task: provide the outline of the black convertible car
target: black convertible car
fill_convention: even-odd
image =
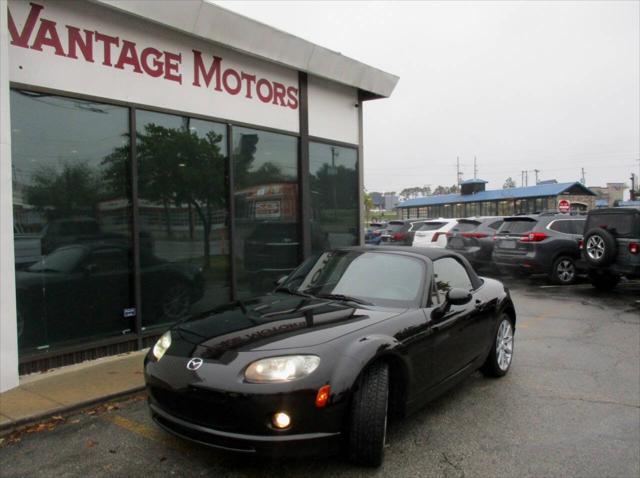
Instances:
[[[144,361],[151,416],[162,428],[190,440],[230,450],[278,455],[312,453],[346,446],[353,462],[376,467],[382,462],[388,416],[403,416],[414,411],[479,368],[487,375],[498,377],[506,374],[512,361],[516,315],[509,293],[499,281],[478,277],[463,257],[446,250],[382,246],[337,249],[308,260],[283,280],[274,292],[255,299],[234,303],[183,321],[161,336]]]

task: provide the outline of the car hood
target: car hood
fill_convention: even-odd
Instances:
[[[27,270],[28,271],[16,271],[15,275],[16,287],[19,289],[25,289],[33,287],[42,287],[44,283],[51,284],[60,280],[64,281],[69,279],[69,274],[58,272],[53,272],[43,271],[45,272],[36,271],[32,272]]]
[[[185,342],[206,349],[205,355],[214,358],[230,351],[260,351],[309,347],[330,341],[341,336],[401,314],[405,309],[391,309],[368,306],[361,308],[352,303],[325,299],[300,297],[287,294],[273,293],[250,301],[233,303],[191,318],[176,325],[172,330],[172,336],[181,338]],[[190,348],[185,348],[184,353],[192,353],[194,349]],[[182,348],[171,346],[174,350]]]

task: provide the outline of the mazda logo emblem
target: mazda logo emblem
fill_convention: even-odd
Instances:
[[[186,366],[188,370],[194,371],[198,369],[202,366],[203,362],[203,359],[199,358],[192,358],[187,364],[187,366]]]

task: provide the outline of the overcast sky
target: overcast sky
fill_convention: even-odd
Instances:
[[[464,180],[473,177],[473,157],[477,157],[478,177],[489,181],[488,188],[500,188],[509,175],[521,186],[521,170],[540,169],[539,179],[579,180],[584,166],[587,186],[629,181],[630,172],[640,173],[640,1],[503,2],[291,2],[215,1],[222,6],[399,76],[400,80],[391,98],[366,102],[364,109],[364,184],[369,191],[399,191],[406,187],[456,183],[456,156],[460,157]],[[535,183],[533,171],[529,172],[529,186]]]

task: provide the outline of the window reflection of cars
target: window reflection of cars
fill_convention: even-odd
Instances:
[[[262,288],[263,282],[273,281],[279,277],[292,271],[299,264],[299,235],[297,223],[274,222],[263,222],[257,224],[245,241],[244,248],[244,258],[246,271],[259,275],[256,286]]]
[[[64,340],[74,336],[81,337],[111,333],[121,333],[133,328],[134,315],[130,312],[135,306],[133,290],[133,269],[130,248],[117,243],[100,242],[91,244],[78,244],[59,248],[24,270],[16,272],[16,283],[21,347],[31,347]],[[143,308],[147,324],[172,322],[189,313],[191,304],[203,296],[203,279],[200,269],[190,264],[171,263],[143,253],[141,257],[141,263]]]
[[[104,230],[99,221],[91,217],[77,216],[79,217],[68,217],[51,221],[43,229],[41,235],[41,253],[45,255],[50,253],[61,247],[76,244],[80,244],[98,241],[120,242],[124,246],[128,245],[130,240],[127,234]],[[152,248],[151,239],[149,234],[145,232],[140,232],[140,239],[144,248]]]

